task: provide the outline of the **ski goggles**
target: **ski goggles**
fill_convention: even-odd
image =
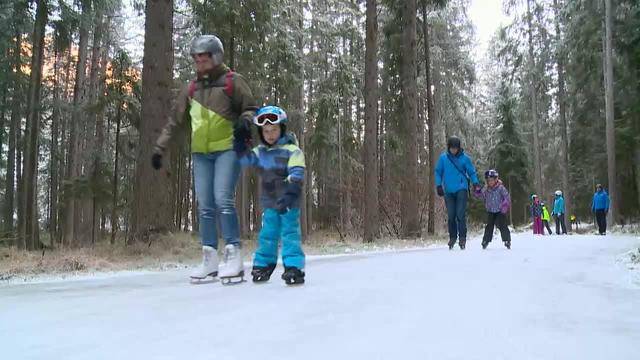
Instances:
[[[262,114],[258,116],[254,117],[254,123],[258,126],[263,126],[267,124],[267,123],[275,125],[281,123],[281,119],[277,114],[269,113],[265,113],[267,114]]]

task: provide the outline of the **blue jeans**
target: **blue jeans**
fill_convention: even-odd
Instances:
[[[461,190],[455,193],[445,193],[445,200],[448,216],[448,228],[450,241],[453,242],[459,237],[460,240],[466,240],[467,233],[466,218],[466,211],[468,196],[468,190]]]
[[[275,209],[268,208],[264,210],[263,218],[263,222],[258,241],[258,248],[255,253],[253,265],[263,267],[277,263],[278,253],[278,242],[282,238],[282,256],[284,267],[295,267],[299,269],[303,269],[305,264],[305,255],[301,246],[300,211],[297,207],[292,209],[283,214],[279,214]]]
[[[198,202],[199,226],[202,245],[211,246],[217,249],[218,242],[217,223],[218,217],[223,239],[226,244],[240,245],[239,234],[239,226],[235,203],[235,190],[240,171],[240,167],[237,155],[233,150],[205,154],[199,153],[192,154],[195,189],[196,197]]]

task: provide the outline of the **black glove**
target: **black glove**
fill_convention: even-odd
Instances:
[[[300,184],[294,182],[290,182],[286,187],[285,194],[277,200],[276,205],[276,210],[281,214],[286,213],[292,206],[299,197],[302,188]]]
[[[154,169],[157,170],[161,169],[163,165],[162,163],[162,159],[163,155],[159,153],[154,153],[152,156],[151,160],[151,164]]]
[[[443,195],[444,197],[444,190],[442,186],[440,185],[441,186],[437,186],[437,195],[442,197]]]
[[[234,127],[234,131],[233,133],[234,137],[233,144],[233,150],[238,154],[242,154],[247,151],[250,147],[252,138],[250,126],[248,122],[244,120],[240,120],[240,123]]]

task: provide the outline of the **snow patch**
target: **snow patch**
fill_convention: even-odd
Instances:
[[[630,277],[630,282],[635,285],[640,287],[640,247],[638,247],[626,252],[621,255],[617,258],[617,263],[619,264],[629,271]]]

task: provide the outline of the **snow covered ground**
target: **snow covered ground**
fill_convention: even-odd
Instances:
[[[267,284],[255,285],[250,282],[224,288],[219,282],[197,285],[189,284],[186,270],[45,283],[13,284],[0,287],[0,358],[8,359],[326,359],[640,359],[640,284],[633,271],[619,261],[620,255],[640,246],[640,238],[629,236],[548,236],[535,238],[528,234],[516,234],[510,252],[496,238],[487,251],[481,250],[479,240],[470,241],[465,252],[436,248],[402,252],[313,258],[307,265],[308,283],[301,287],[287,288],[279,278],[281,268]]]

